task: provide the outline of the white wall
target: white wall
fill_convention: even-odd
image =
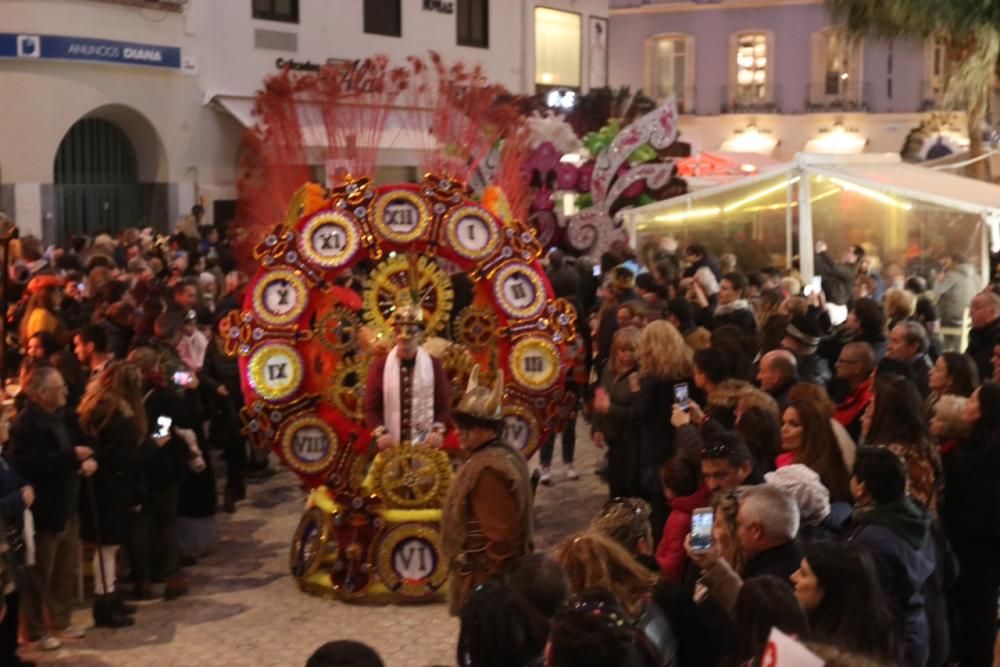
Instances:
[[[196,65],[195,72],[80,62],[0,60],[0,84],[5,92],[0,103],[0,173],[5,184],[15,184],[15,211],[32,219],[18,222],[33,229],[41,229],[40,219],[52,214],[39,188],[53,181],[53,164],[59,144],[73,123],[91,114],[119,123],[136,148],[142,182],[170,183],[170,216],[186,211],[194,200],[203,196],[210,217],[212,200],[236,197],[237,155],[244,128],[224,111],[206,105],[214,95],[253,96],[267,76],[277,72],[276,58],[322,63],[329,58],[357,59],[383,53],[401,64],[406,56],[438,51],[446,61],[481,65],[488,78],[521,93],[534,91],[534,5],[582,13],[584,37],[583,76],[587,74],[586,34],[589,15],[608,16],[608,0],[491,0],[488,49],[457,46],[456,16],[423,10],[421,0],[402,0],[402,38],[364,34],[362,0],[300,0],[299,24],[252,19],[251,0],[190,0],[183,14],[86,0],[1,0],[0,5],[0,32],[79,36],[181,47],[183,59]],[[298,45],[294,52],[255,48],[254,30],[295,33]]]

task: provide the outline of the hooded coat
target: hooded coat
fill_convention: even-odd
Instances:
[[[872,555],[876,565],[879,581],[888,601],[900,620],[903,630],[905,664],[914,667],[924,667],[928,660],[930,631],[923,592],[924,585],[937,568],[935,543],[929,537],[931,519],[929,513],[908,497],[900,501],[880,504],[857,514],[848,540],[864,548]]]

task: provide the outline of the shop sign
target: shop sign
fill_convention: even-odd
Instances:
[[[446,0],[423,0],[423,9],[426,11],[432,11],[444,14],[454,14],[454,2]]]
[[[24,60],[61,60],[82,61],[173,69],[181,69],[181,48],[175,47],[71,36],[0,33],[0,58],[10,58]]]

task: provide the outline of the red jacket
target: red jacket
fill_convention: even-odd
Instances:
[[[872,400],[874,389],[873,385],[874,381],[872,377],[863,382],[849,395],[837,405],[834,418],[844,426],[849,429],[854,422],[860,419],[862,414]]]
[[[698,508],[708,506],[711,494],[706,485],[702,484],[695,493],[668,501],[671,509],[664,527],[663,535],[656,551],[655,558],[665,579],[675,583],[680,583],[688,559],[684,547],[684,541],[691,529],[693,511]]]

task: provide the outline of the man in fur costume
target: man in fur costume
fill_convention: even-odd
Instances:
[[[500,440],[503,424],[501,405],[504,379],[499,374],[492,388],[478,385],[478,373],[474,371],[467,392],[453,412],[462,447],[468,454],[468,459],[458,470],[449,488],[442,515],[442,554],[450,566],[449,585],[449,612],[457,616],[467,596],[475,586],[488,579],[501,577],[509,566],[532,551],[532,495],[529,470],[521,453]]]
[[[381,451],[405,442],[433,447],[441,447],[450,419],[449,381],[446,373],[438,360],[421,347],[424,328],[423,309],[412,301],[397,307],[392,320],[396,335],[396,344],[387,355],[374,361],[370,368],[365,388],[364,413],[366,424],[372,431],[372,439]]]

